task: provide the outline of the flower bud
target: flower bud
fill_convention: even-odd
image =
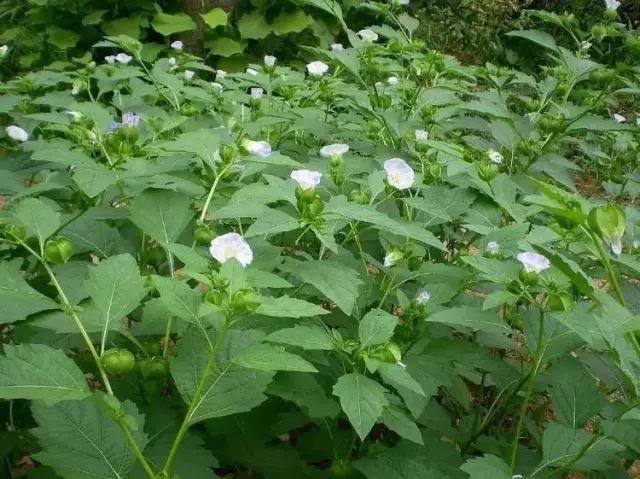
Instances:
[[[613,254],[617,256],[621,253],[622,249],[621,240],[624,233],[626,220],[624,210],[617,205],[612,204],[595,207],[589,212],[588,219],[588,224],[592,231],[598,234],[610,247]]]

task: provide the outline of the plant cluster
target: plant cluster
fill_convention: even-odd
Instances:
[[[111,35],[95,44],[96,57],[75,69],[43,68],[2,84],[0,107],[5,130],[0,158],[0,316],[3,352],[0,359],[1,448],[7,467],[15,477],[78,479],[280,478],[459,479],[560,478],[575,472],[591,478],[623,477],[636,467],[640,446],[640,233],[638,152],[640,133],[633,101],[639,86],[638,67],[609,68],[600,62],[599,46],[580,41],[566,47],[544,32],[529,30],[509,34],[544,49],[549,62],[534,74],[492,65],[470,66],[428,48],[415,36],[420,24],[401,4],[369,4],[369,10],[386,22],[353,31],[327,3],[311,2],[341,23],[343,43],[303,49],[301,68],[269,55],[236,74],[212,68],[176,43],[150,60],[145,44],[127,35]],[[585,195],[580,176],[589,178],[598,195]]]

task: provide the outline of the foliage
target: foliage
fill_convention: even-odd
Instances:
[[[127,35],[110,35],[94,44],[95,59],[75,68],[39,68],[2,84],[0,112],[6,125],[0,160],[0,317],[3,351],[0,361],[0,410],[6,418],[0,449],[17,476],[57,478],[326,478],[558,478],[574,472],[590,477],[622,477],[640,452],[639,221],[638,123],[633,100],[638,93],[638,67],[610,68],[601,43],[589,45],[533,29],[511,32],[508,39],[542,51],[546,62],[528,72],[504,67],[467,65],[424,47],[417,20],[400,5],[366,4],[372,23],[356,33],[322,2],[310,2],[339,25],[345,48],[305,47],[300,53],[309,63],[300,65],[269,57],[236,74],[214,69],[200,58],[176,47],[148,56],[149,45]],[[620,58],[631,61],[635,52],[626,38],[635,38],[608,16]],[[154,16],[155,29],[166,33],[192,25],[175,11]],[[562,16],[538,13],[538,17],[562,29]],[[599,194],[584,196],[583,178],[588,177]],[[216,25],[223,16],[211,14],[204,21]]]

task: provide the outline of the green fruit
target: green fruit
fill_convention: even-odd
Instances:
[[[562,292],[558,293],[552,293],[548,298],[547,305],[551,311],[568,311],[572,309],[574,304],[573,298],[566,292]]]
[[[223,296],[220,292],[216,291],[208,291],[204,296],[204,301],[214,305],[219,306],[222,304],[223,300]]]
[[[323,212],[324,208],[324,204],[323,202],[320,198],[316,198],[313,202],[308,205],[308,211],[311,217],[314,218],[318,216]]]
[[[478,166],[479,175],[484,181],[489,182],[497,176],[499,172],[499,168],[498,165],[492,163],[490,164],[483,164]]]
[[[194,230],[194,239],[197,244],[202,245],[207,245],[210,243],[214,236],[210,230],[206,226],[198,225]]]
[[[105,352],[101,359],[101,362],[103,367],[107,373],[117,375],[127,374],[133,370],[135,366],[135,357],[130,351],[121,349],[113,349]]]
[[[233,307],[238,309],[252,311],[256,309],[259,305],[258,296],[250,289],[244,289],[235,293],[232,301]]]
[[[168,365],[167,361],[163,358],[153,358],[149,359],[144,359],[140,361],[138,367],[140,373],[144,379],[161,379],[166,377],[168,373]]]
[[[74,251],[74,247],[72,243],[65,238],[58,238],[57,240],[48,242],[44,250],[44,257],[48,262],[56,264],[66,263],[73,255]]]
[[[338,460],[333,463],[329,471],[331,478],[340,479],[344,479],[353,477],[354,472],[353,468],[349,462],[342,460]]]
[[[520,270],[519,277],[522,282],[526,284],[532,285],[537,283],[539,278],[539,276],[537,272],[533,271],[526,271],[524,268]]]

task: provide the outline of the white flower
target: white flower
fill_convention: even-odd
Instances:
[[[73,121],[79,121],[82,117],[83,116],[81,112],[76,111],[66,110],[65,113],[69,116],[70,116]]]
[[[415,137],[416,141],[425,141],[429,139],[429,132],[424,130],[418,129],[419,130],[415,130]]]
[[[300,169],[302,170],[293,170],[290,175],[290,178],[297,182],[300,188],[304,191],[314,189],[320,182],[322,175],[321,173],[316,171],[310,170]]]
[[[333,52],[342,51],[344,50],[344,48],[343,44],[339,43],[335,43],[331,45],[331,49]]]
[[[397,77],[393,76],[392,76],[388,78],[387,81],[389,85],[394,85],[398,84],[399,81]]]
[[[12,139],[16,141],[22,142],[26,142],[29,138],[29,134],[25,130],[18,126],[14,125],[10,125],[5,128],[7,135]]]
[[[524,268],[527,273],[534,272],[539,273],[549,268],[550,266],[550,261],[544,256],[534,252],[522,252],[517,255],[517,259],[521,262]]]
[[[254,141],[245,139],[242,144],[246,151],[251,154],[259,156],[264,158],[270,156],[272,150],[270,144],[266,141]]]
[[[172,49],[178,50],[182,50],[184,45],[183,46],[183,42],[179,40],[172,42],[171,45],[170,45]]]
[[[362,29],[357,33],[365,43],[372,43],[378,40],[379,37],[377,33],[370,29]]]
[[[4,57],[8,52],[8,45],[4,45],[0,46],[0,58]]]
[[[400,190],[408,189],[413,185],[415,178],[415,174],[413,170],[403,159],[396,158],[385,161],[384,168],[387,174],[387,180],[390,185]]]
[[[378,81],[377,81],[374,85],[377,90],[383,89],[384,85],[382,82]]]
[[[237,233],[228,233],[217,237],[212,240],[210,246],[209,250],[212,257],[221,263],[223,263],[232,258],[236,260],[244,267],[250,264],[253,260],[253,253],[249,245],[243,237]]]
[[[397,262],[401,260],[404,256],[402,252],[397,250],[392,250],[386,254],[383,261],[383,265],[386,267],[390,267],[394,266]]]
[[[487,153],[491,162],[498,165],[502,163],[504,158],[502,154],[494,150],[489,150]]]
[[[71,94],[74,96],[78,95],[80,92],[80,91],[77,87],[73,87],[71,91]]]
[[[128,64],[133,58],[133,57],[124,53],[120,53],[115,56],[115,61],[116,61],[122,64]]]
[[[137,113],[133,112],[125,112],[122,116],[122,125],[132,127],[138,127],[140,121],[140,117]]]
[[[212,82],[211,85],[213,88],[218,90],[221,91],[222,91],[224,86],[217,82]]]
[[[398,5],[409,5],[410,1],[411,0],[395,0]]]
[[[107,55],[109,56],[105,56],[104,58],[107,63],[112,64],[116,62],[116,56],[114,55]]]
[[[618,7],[620,6],[621,2],[617,0],[606,0],[606,4],[607,8],[617,10]]]
[[[250,75],[255,76],[259,75],[258,74],[258,70],[257,72],[256,70],[251,68],[247,68],[245,72]]]
[[[327,157],[342,156],[349,151],[349,145],[345,144],[339,144],[335,144],[327,145],[321,148],[320,153],[321,156],[326,158]]]
[[[171,56],[168,60],[170,66],[173,67],[175,66],[177,62],[176,58],[172,57]]]
[[[429,292],[425,290],[421,290],[416,297],[416,302],[421,305],[425,304],[429,301],[431,297]]]
[[[637,240],[633,240],[632,245],[634,249],[639,249],[640,247],[640,239],[635,239]]]
[[[226,77],[227,73],[226,71],[219,69],[217,70],[216,71],[216,79],[222,79]]]
[[[618,113],[614,113],[616,114],[613,114],[613,119],[618,123],[624,123],[626,120],[625,116],[622,115]]]
[[[500,248],[499,244],[495,241],[491,241],[487,243],[486,248],[487,253],[496,254],[498,253]]]
[[[263,89],[258,87],[253,87],[255,88],[251,88],[250,93],[251,99],[256,100],[258,100],[262,98],[264,90]]]
[[[184,73],[184,77],[187,81],[191,81],[194,78],[195,72],[191,70],[185,70]]]
[[[270,55],[266,55],[265,57],[264,55],[264,63],[266,67],[272,67],[275,65],[277,58],[274,56]]]
[[[622,252],[622,248],[621,237],[618,235],[614,236],[613,236],[609,242],[610,247],[612,252],[617,258],[618,255],[619,257]]]
[[[316,76],[318,77],[324,75],[329,69],[328,65],[321,61],[316,61],[309,63],[306,67],[308,71],[311,76]]]

